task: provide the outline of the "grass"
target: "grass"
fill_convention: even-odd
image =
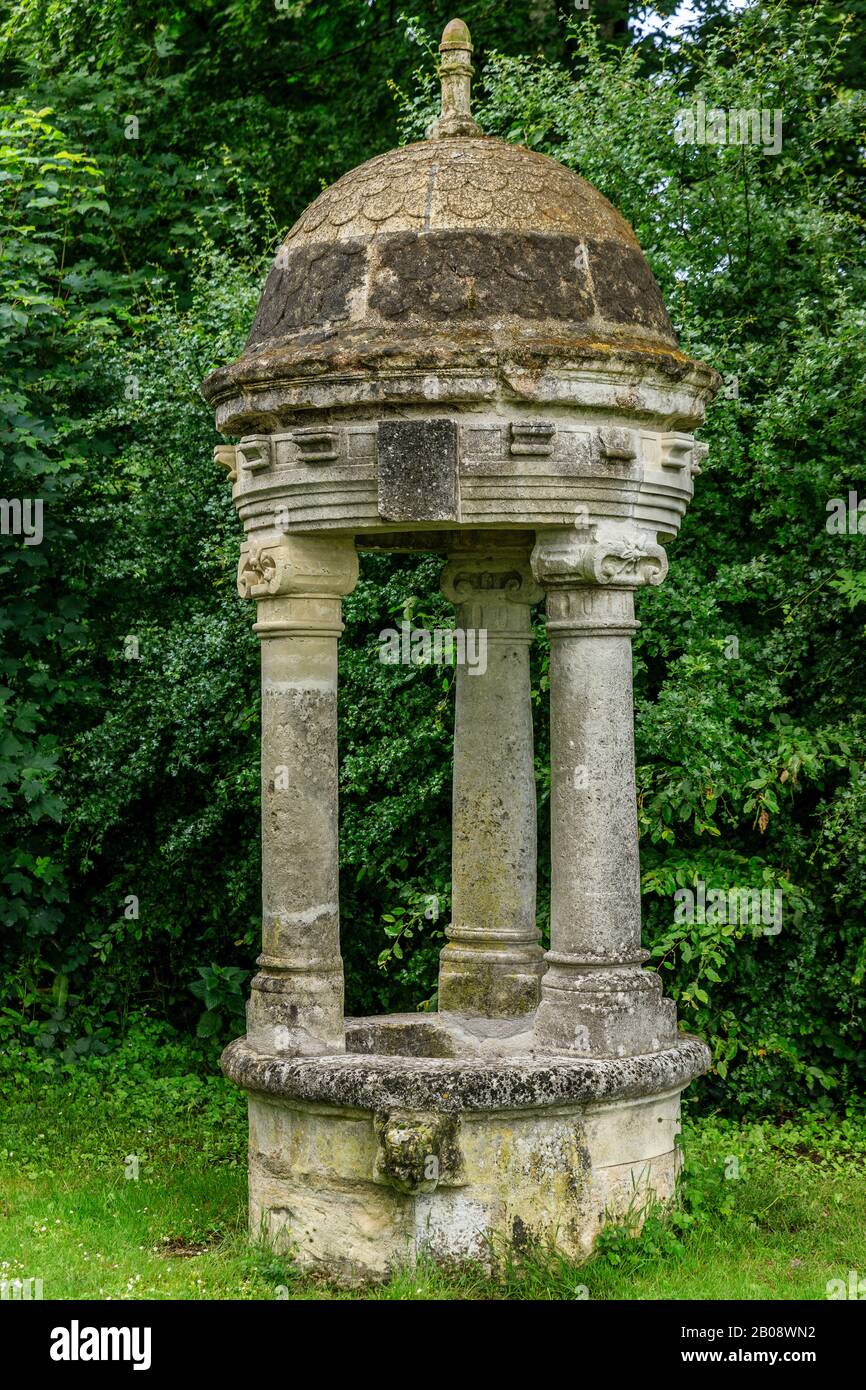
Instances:
[[[546,1251],[504,1260],[496,1281],[471,1268],[447,1274],[433,1266],[397,1272],[386,1285],[352,1292],[297,1274],[290,1261],[249,1245],[246,1234],[246,1121],[243,1097],[214,1071],[214,1058],[185,1042],[157,1040],[145,1028],[109,1057],[89,1058],[63,1068],[9,1058],[5,1083],[7,1097],[0,1129],[0,1279],[41,1278],[45,1299],[352,1299],[426,1300],[483,1299],[825,1299],[828,1280],[866,1273],[866,1116],[833,1119],[809,1112],[776,1123],[746,1124],[710,1118],[685,1125],[685,1178],[680,1203],[665,1215],[651,1213],[639,1237],[625,1225],[608,1228],[595,1257],[579,1268]]]

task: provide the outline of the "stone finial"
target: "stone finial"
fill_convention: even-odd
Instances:
[[[441,115],[429,130],[429,138],[433,139],[454,136],[478,136],[483,132],[471,116],[471,77],[473,70],[471,62],[472,45],[467,25],[461,19],[452,19],[445,28],[440,45]]]

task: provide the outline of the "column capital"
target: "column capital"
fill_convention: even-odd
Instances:
[[[495,630],[509,625],[513,619],[509,605],[522,605],[525,609],[544,598],[544,590],[536,583],[530,564],[530,552],[526,549],[497,549],[451,554],[441,574],[440,584],[443,594],[455,605],[473,610],[474,620],[471,625]]]
[[[585,525],[564,529],[538,531],[531,559],[533,575],[546,590],[569,589],[579,586],[594,585],[630,590],[645,584],[659,585],[667,575],[668,563],[664,548],[651,540],[648,533],[627,522],[622,524],[604,523]]]
[[[544,593],[532,576],[528,549],[511,550],[493,548],[467,552],[458,552],[450,557],[441,576],[442,593],[456,606],[462,626],[487,632],[488,641],[532,642],[531,603],[540,603]]]
[[[261,537],[250,537],[241,547],[237,576],[238,593],[243,598],[260,600],[284,596],[325,599],[339,599],[352,591],[358,579],[358,558],[353,539],[345,537],[290,535],[268,533]]]

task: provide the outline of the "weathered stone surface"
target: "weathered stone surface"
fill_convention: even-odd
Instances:
[[[448,1010],[431,1013],[395,1014],[369,1018],[346,1018],[346,1049],[349,1053],[433,1057],[463,1057],[482,1055],[497,1057],[529,1053],[534,1043],[531,1017],[492,1017],[483,1015],[473,1008],[472,1012],[464,1013]]]
[[[571,237],[528,233],[454,231],[423,233],[406,232],[384,239],[377,252],[377,264],[372,277],[369,306],[384,318],[402,320],[412,315],[435,319],[481,318],[505,314],[531,319],[553,318],[585,322],[593,317],[594,305],[579,252],[581,244]]]
[[[631,590],[641,577],[652,579],[643,551],[619,562],[607,578],[604,566],[589,569],[597,582],[589,584],[581,535],[564,543],[562,534],[541,532],[533,554],[534,573],[548,589],[548,629],[551,641],[551,944],[535,1028],[540,1043],[555,1051],[570,1051],[589,1056],[625,1056],[665,1050],[676,1033],[675,1011],[661,996],[660,979],[641,970],[640,875],[634,757],[631,636],[636,627]]]
[[[617,241],[590,239],[587,244],[595,294],[596,311],[600,319],[607,322],[653,329],[667,339],[675,336],[657,284],[641,251]]]
[[[270,271],[247,343],[248,348],[273,339],[279,339],[300,328],[344,320],[349,317],[351,295],[362,286],[366,272],[366,247],[352,243],[333,246],[314,245],[300,248],[284,256]]]
[[[639,1217],[650,1202],[671,1198],[678,1169],[679,1097],[676,1090],[623,1102],[562,1105],[545,1110],[466,1112],[452,1119],[445,1165],[434,1162],[444,1147],[433,1116],[398,1112],[341,1111],[253,1096],[250,1103],[251,1230],[278,1250],[291,1253],[300,1265],[349,1283],[380,1277],[424,1254],[450,1264],[468,1259],[493,1268],[508,1248],[519,1254],[532,1244],[553,1245],[577,1260],[587,1255],[605,1219],[628,1212]],[[382,1134],[391,1129],[397,1149],[383,1174]],[[418,1176],[439,1171],[439,1177],[416,1185]]]
[[[439,231],[470,226],[489,231],[546,231],[614,241],[640,249],[631,227],[611,203],[581,177],[549,157],[529,149],[489,137],[458,136],[411,144],[378,156],[346,174],[324,192],[304,212],[286,236],[284,246],[331,245],[362,237],[411,230]]]
[[[414,521],[457,521],[457,425],[452,419],[435,418],[430,420],[384,420],[378,428],[378,512],[382,520],[399,522]]]
[[[366,407],[374,420],[388,407],[437,406],[459,408],[502,402],[548,410],[551,404],[617,412],[627,410],[644,421],[657,416],[665,432],[673,418],[681,429],[693,430],[703,423],[706,403],[721,384],[718,374],[674,349],[605,341],[594,332],[589,341],[565,332],[558,320],[526,320],[508,316],[498,320],[464,320],[457,330],[445,321],[350,323],[338,332],[327,326],[270,344],[211,374],[202,388],[222,432],[238,436],[291,427],[299,412]]]
[[[344,1046],[342,963],[339,950],[337,723],[337,639],[341,630],[340,599],[356,582],[359,562],[350,541],[322,538],[275,538],[269,546],[257,545],[240,559],[239,592],[259,598],[257,628],[261,641],[262,728],[261,743],[262,820],[262,949],[247,1011],[248,1037],[262,1051],[285,1055],[341,1051]]]
[[[701,1041],[681,1034],[672,1046],[651,1055],[597,1058],[551,1054],[540,1047],[533,1055],[454,1058],[344,1054],[316,1057],[276,1057],[259,1052],[244,1039],[235,1040],[224,1052],[221,1063],[224,1073],[248,1091],[283,1098],[372,1111],[391,1109],[446,1112],[535,1109],[562,1103],[629,1099],[681,1088],[709,1066],[709,1051]]]
[[[454,554],[442,574],[442,589],[456,606],[456,626],[465,632],[484,633],[485,667],[458,666],[456,677],[452,819],[452,920],[440,960],[439,1008],[488,1017],[513,1017],[533,1012],[538,1006],[542,958],[535,918],[536,872],[536,806],[529,659],[532,631],[529,609],[543,594],[530,575],[528,552],[503,548]],[[496,730],[497,754],[491,757],[491,731]]]
[[[521,321],[552,324],[545,350],[561,356],[582,343],[650,346],[682,358],[659,292],[630,227],[605,198],[576,174],[537,152],[486,136],[448,135],[384,154],[346,175],[317,199],[288,233],[266,285],[246,351],[232,376],[239,384],[273,346],[291,352],[295,344],[309,371],[320,372],[315,344],[349,358],[384,325],[393,352],[394,328],[408,318],[422,326],[412,342],[416,357],[437,324],[457,328],[475,321],[485,330],[476,340],[514,349],[522,345]],[[209,399],[218,399],[225,376],[217,371],[204,386]]]
[[[373,1176],[375,1180],[389,1185],[396,1191],[410,1194],[431,1193],[441,1185],[461,1184],[464,1180],[464,1167],[459,1144],[459,1122],[456,1116],[449,1113],[390,1110],[378,1113],[374,1118],[378,1147]]]

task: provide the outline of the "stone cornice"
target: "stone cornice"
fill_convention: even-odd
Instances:
[[[392,334],[386,341],[355,346],[333,342],[307,343],[303,349],[268,348],[212,373],[201,386],[204,397],[215,410],[217,428],[226,434],[241,435],[278,430],[292,425],[297,411],[417,404],[438,406],[502,400],[542,405],[556,403],[608,410],[621,408],[627,391],[630,413],[647,420],[662,417],[676,430],[694,430],[704,421],[705,408],[717,392],[721,379],[713,369],[675,350],[634,343],[615,344],[542,337],[523,343],[519,353],[490,344],[489,338],[456,346],[452,340],[395,342]]]

